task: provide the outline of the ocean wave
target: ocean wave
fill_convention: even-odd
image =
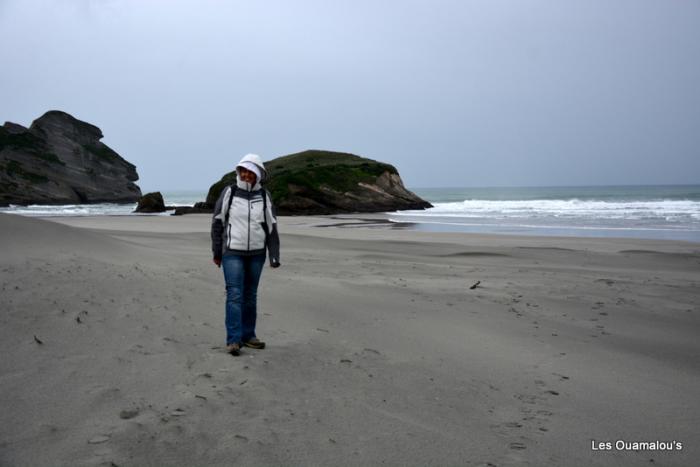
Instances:
[[[131,215],[137,206],[136,203],[123,204],[101,203],[102,204],[58,205],[30,205],[26,206],[12,205],[4,208],[0,208],[0,212],[36,217],[83,216],[106,215]]]
[[[575,199],[561,200],[540,199],[538,200],[466,200],[459,202],[434,203],[434,207],[424,210],[400,211],[391,214],[397,216],[427,217],[494,218],[549,218],[572,219],[658,220],[675,221],[700,221],[700,202],[687,200],[665,200],[622,202],[613,202]]]
[[[172,211],[155,214],[134,213],[138,203],[128,203],[124,204],[110,203],[101,203],[97,204],[78,204],[56,205],[30,205],[26,206],[12,205],[0,208],[0,212],[24,215],[34,217],[89,216],[114,215],[169,215]],[[196,202],[203,201],[206,197],[206,192],[198,191],[177,191],[173,192],[163,192],[164,201],[167,206],[193,206]]]

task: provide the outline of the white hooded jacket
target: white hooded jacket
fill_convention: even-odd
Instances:
[[[279,266],[279,239],[276,219],[273,209],[272,201],[268,193],[261,186],[261,182],[267,178],[267,173],[259,156],[252,154],[247,154],[239,163],[236,168],[238,173],[239,167],[254,164],[258,170],[260,174],[254,186],[242,181],[238,175],[236,186],[228,186],[222,192],[216,204],[212,222],[212,250],[215,258],[220,258],[225,254],[254,255],[264,253],[266,248],[269,252],[270,264],[274,267]]]

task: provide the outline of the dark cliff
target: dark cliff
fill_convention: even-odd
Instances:
[[[281,157],[266,162],[265,166],[269,174],[269,180],[264,186],[270,192],[279,215],[309,215],[366,212],[377,212],[429,208],[430,204],[405,188],[396,168],[392,165],[345,153],[315,150],[310,150]],[[213,206],[223,188],[230,184],[235,184],[235,171],[227,174],[210,188],[206,201],[209,206]]]
[[[15,204],[75,204],[108,202],[123,203],[136,202],[141,195],[141,190],[134,182],[139,179],[135,167],[99,140],[104,136],[98,127],[79,120],[64,112],[58,111],[49,111],[33,122],[29,128],[9,122],[0,128],[0,205]]]

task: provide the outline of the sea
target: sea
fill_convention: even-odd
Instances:
[[[390,221],[414,223],[415,230],[469,232],[526,235],[645,238],[682,240],[700,242],[700,185],[673,185],[669,186],[606,186],[538,187],[434,188],[413,188],[413,192],[430,202],[434,207],[426,210],[393,212],[389,215]]]
[[[565,187],[473,187],[451,188],[408,188],[434,206],[425,210],[400,211],[387,213],[388,220],[397,227],[430,232],[467,232],[524,235],[643,238],[681,240],[700,242],[700,185],[668,185],[664,186],[587,186]],[[32,216],[144,215],[132,213],[137,204],[93,204],[95,205],[29,206],[10,206],[0,211]],[[205,199],[207,190],[162,191],[166,205],[190,206]]]

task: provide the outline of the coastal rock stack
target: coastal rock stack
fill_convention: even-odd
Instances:
[[[265,164],[269,174],[269,180],[264,186],[270,193],[279,215],[315,215],[362,212],[366,213],[429,208],[433,206],[405,188],[396,168],[388,164],[346,153],[316,150],[310,150],[273,159]],[[227,174],[210,188],[206,202],[212,208],[224,187],[236,183],[235,171]]]
[[[33,122],[29,128],[9,122],[0,128],[0,205],[17,204],[21,205],[36,204],[76,204],[110,202],[117,203],[136,202],[141,195],[141,190],[134,182],[139,179],[135,166],[124,159],[101,141],[103,134],[98,127],[79,120],[64,112],[54,110],[48,112]]]

